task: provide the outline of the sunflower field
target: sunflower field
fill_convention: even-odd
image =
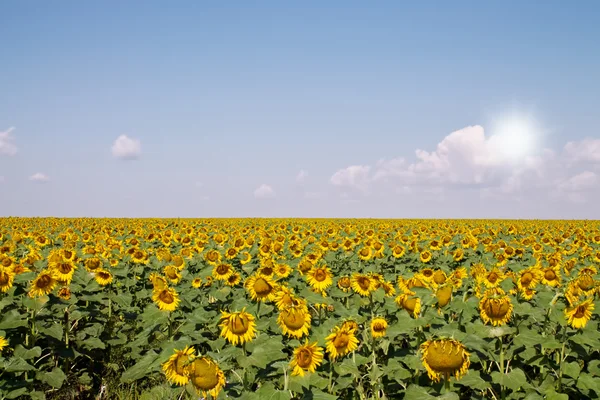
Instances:
[[[600,223],[593,221],[402,220],[220,219],[107,219],[1,218],[0,223],[0,399],[357,399],[579,399],[600,397],[600,337],[598,313],[600,248]]]

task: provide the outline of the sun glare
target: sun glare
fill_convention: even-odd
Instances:
[[[504,116],[495,120],[492,126],[490,141],[494,149],[500,153],[501,157],[507,160],[516,162],[536,153],[540,147],[540,131],[534,118],[514,113],[513,114]]]

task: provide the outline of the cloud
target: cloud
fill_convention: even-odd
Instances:
[[[15,128],[11,127],[5,131],[0,133],[0,155],[14,156],[17,152],[17,148],[14,142],[14,137],[11,135]]]
[[[140,140],[130,138],[126,135],[121,135],[116,139],[111,148],[112,154],[115,158],[130,160],[136,159],[140,157],[141,153],[141,144]]]
[[[365,193],[368,191],[369,181],[369,173],[372,167],[361,165],[354,165],[339,170],[333,174],[330,179],[330,183],[338,187],[355,189]]]
[[[275,197],[275,192],[272,187],[266,184],[263,184],[259,186],[259,187],[255,189],[254,193],[254,197],[257,198],[271,198]]]
[[[305,181],[308,175],[308,173],[304,170],[300,170],[296,177],[296,181],[299,183],[301,183]]]
[[[34,182],[41,183],[47,182],[49,181],[49,177],[46,175],[42,173],[39,172],[34,174],[29,177],[29,180]]]
[[[432,151],[418,149],[414,152],[415,158],[411,163],[404,157],[381,159],[373,164],[354,165],[337,170],[331,177],[330,184],[345,190],[352,189],[371,195],[420,196],[438,199],[449,199],[453,196],[465,198],[490,198],[526,201],[533,196],[550,196],[581,202],[595,190],[600,191],[600,178],[600,139],[587,139],[577,142],[569,142],[558,153],[548,149],[539,149],[535,153],[517,158],[507,153],[505,143],[501,143],[496,136],[486,136],[483,127],[475,125],[452,132],[441,140]]]

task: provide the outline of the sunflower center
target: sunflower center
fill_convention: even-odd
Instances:
[[[9,280],[9,276],[8,274],[4,272],[0,272],[0,286],[3,286],[8,284]]]
[[[169,304],[172,304],[174,301],[174,297],[168,290],[164,290],[160,293],[159,298],[163,303]]]
[[[36,285],[37,287],[42,289],[47,287],[51,285],[52,281],[52,279],[49,275],[45,274],[45,275],[40,276],[36,283]]]
[[[67,250],[65,250],[64,253],[65,258],[70,259],[73,255],[73,253],[71,251]]]
[[[556,276],[555,272],[551,269],[547,269],[549,270],[546,270],[544,275],[545,279],[549,281],[553,281],[556,277]]]
[[[5,267],[9,267],[12,263],[12,260],[9,258],[4,258],[2,261],[2,265]]]
[[[583,306],[578,306],[576,311],[574,315],[575,318],[582,318],[585,316],[586,308]]]
[[[446,281],[446,277],[443,271],[439,270],[434,274],[433,280],[434,278],[434,282],[438,284],[442,284]]]
[[[529,272],[527,272],[523,274],[521,278],[521,284],[525,286],[529,285],[533,280],[533,274]]]
[[[229,270],[229,266],[226,264],[220,264],[216,269],[217,274],[222,275],[223,275],[227,274]]]
[[[184,375],[185,370],[185,366],[186,367],[190,357],[185,355],[181,355],[179,356],[178,356],[175,362],[175,372],[179,375]]]
[[[267,296],[272,290],[272,286],[263,278],[258,278],[255,282],[253,287],[255,292],[260,296]]]
[[[102,271],[98,273],[98,275],[101,279],[106,280],[110,278],[110,274],[108,272]]]
[[[202,390],[207,391],[211,390],[218,385],[218,381],[217,366],[214,364],[207,361],[207,360],[203,358],[194,360],[191,367],[191,375],[190,377],[193,385],[198,388]]]
[[[349,288],[351,285],[350,279],[346,277],[341,279],[340,278],[339,285],[344,288]]]
[[[297,311],[292,311],[288,310],[283,312],[284,314],[283,321],[287,328],[291,330],[298,330],[302,328],[305,323],[305,319],[303,314]]]
[[[266,267],[263,267],[261,272],[266,275],[272,275],[273,273],[273,268],[269,266],[264,266]]]
[[[501,299],[487,299],[484,303],[484,310],[488,316],[494,319],[501,319],[505,317],[509,311],[510,307],[510,303],[508,299],[505,298]]]
[[[230,329],[234,334],[239,335],[245,334],[248,330],[248,322],[243,316],[235,315],[231,317],[230,324]]]
[[[594,279],[589,275],[583,275],[579,280],[579,287],[583,290],[588,290],[592,288],[594,284]]]
[[[426,269],[422,271],[423,276],[427,277],[428,278],[432,276],[433,275],[433,271],[429,269]]]
[[[456,371],[460,369],[464,362],[462,349],[450,342],[443,342],[435,342],[428,348],[427,353],[426,361],[431,369],[439,373],[447,373],[451,375]]]
[[[327,276],[326,272],[324,270],[320,269],[318,269],[314,274],[314,279],[319,282],[322,282],[326,280]]]
[[[341,332],[337,334],[332,343],[335,348],[338,349],[343,349],[347,347],[350,341],[350,339],[349,335],[345,332]]]
[[[302,349],[297,353],[296,358],[297,365],[304,369],[308,369],[311,364],[312,358],[312,353],[310,350],[306,349]]]
[[[499,277],[497,273],[495,272],[491,272],[488,276],[487,278],[489,282],[493,284],[496,283]]]
[[[384,332],[386,329],[385,325],[383,323],[376,321],[373,325],[373,330],[376,332]]]
[[[367,277],[359,277],[357,280],[357,282],[360,288],[365,291],[369,289],[371,283],[369,278]]]

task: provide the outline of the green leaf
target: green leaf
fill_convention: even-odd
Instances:
[[[457,380],[456,385],[460,385],[468,387],[479,390],[486,390],[491,387],[490,383],[481,378],[480,372],[475,370],[469,370],[469,372],[458,381]]]
[[[62,326],[58,324],[54,324],[47,328],[40,328],[39,332],[44,335],[52,337],[58,340],[62,340],[64,334],[64,330]]]
[[[566,394],[558,393],[553,389],[555,388],[551,388],[550,390],[545,393],[546,397],[546,400],[569,400],[569,396]]]
[[[420,386],[414,385],[410,385],[407,389],[405,393],[404,400],[431,400],[436,398],[429,394],[426,388]]]
[[[571,362],[564,365],[564,374],[573,378],[576,379],[578,378],[581,371],[581,369],[578,363],[576,362]]]
[[[337,400],[338,398],[337,396],[326,393],[320,390],[311,390],[311,393],[310,398],[313,400]]]
[[[23,359],[19,357],[14,357],[9,360],[5,361],[4,368],[6,372],[21,372],[35,370],[35,367],[34,367],[28,363]]]
[[[15,399],[27,393],[29,389],[25,388],[20,388],[11,391],[3,397],[6,399]]]
[[[577,383],[577,387],[587,392],[590,390],[595,391],[596,395],[600,395],[600,380],[596,378],[589,374],[584,373],[579,376]]]
[[[41,356],[42,351],[40,347],[37,346],[31,349],[27,349],[25,348],[21,345],[17,345],[15,348],[14,355],[15,357],[19,357],[25,360],[29,360],[33,358],[37,358]]]
[[[587,367],[589,373],[595,376],[600,377],[600,360],[593,360],[591,361],[590,361]]]
[[[46,400],[46,397],[44,392],[36,391],[32,391],[34,392],[29,393],[29,397],[30,396],[32,400]]]
[[[521,369],[514,369],[507,374],[503,374],[497,371],[492,372],[491,376],[493,382],[510,389],[514,391],[518,391],[523,387],[528,386],[527,378],[524,373]]]
[[[27,326],[27,319],[25,319],[23,314],[15,310],[10,310],[12,311],[7,312],[4,316],[0,322],[0,330],[13,329],[19,327]]]
[[[96,349],[104,349],[107,347],[106,346],[99,338],[95,337],[88,337],[83,341],[82,346],[83,347],[91,350]]]
[[[148,372],[151,372],[151,367],[154,362],[158,357],[158,354],[152,351],[144,356],[133,366],[125,371],[122,375],[120,379],[122,383],[130,383],[136,380],[147,376]]]
[[[37,374],[37,378],[42,381],[57,389],[61,387],[66,379],[66,375],[64,373],[60,368],[56,367],[50,372],[40,372]]]

